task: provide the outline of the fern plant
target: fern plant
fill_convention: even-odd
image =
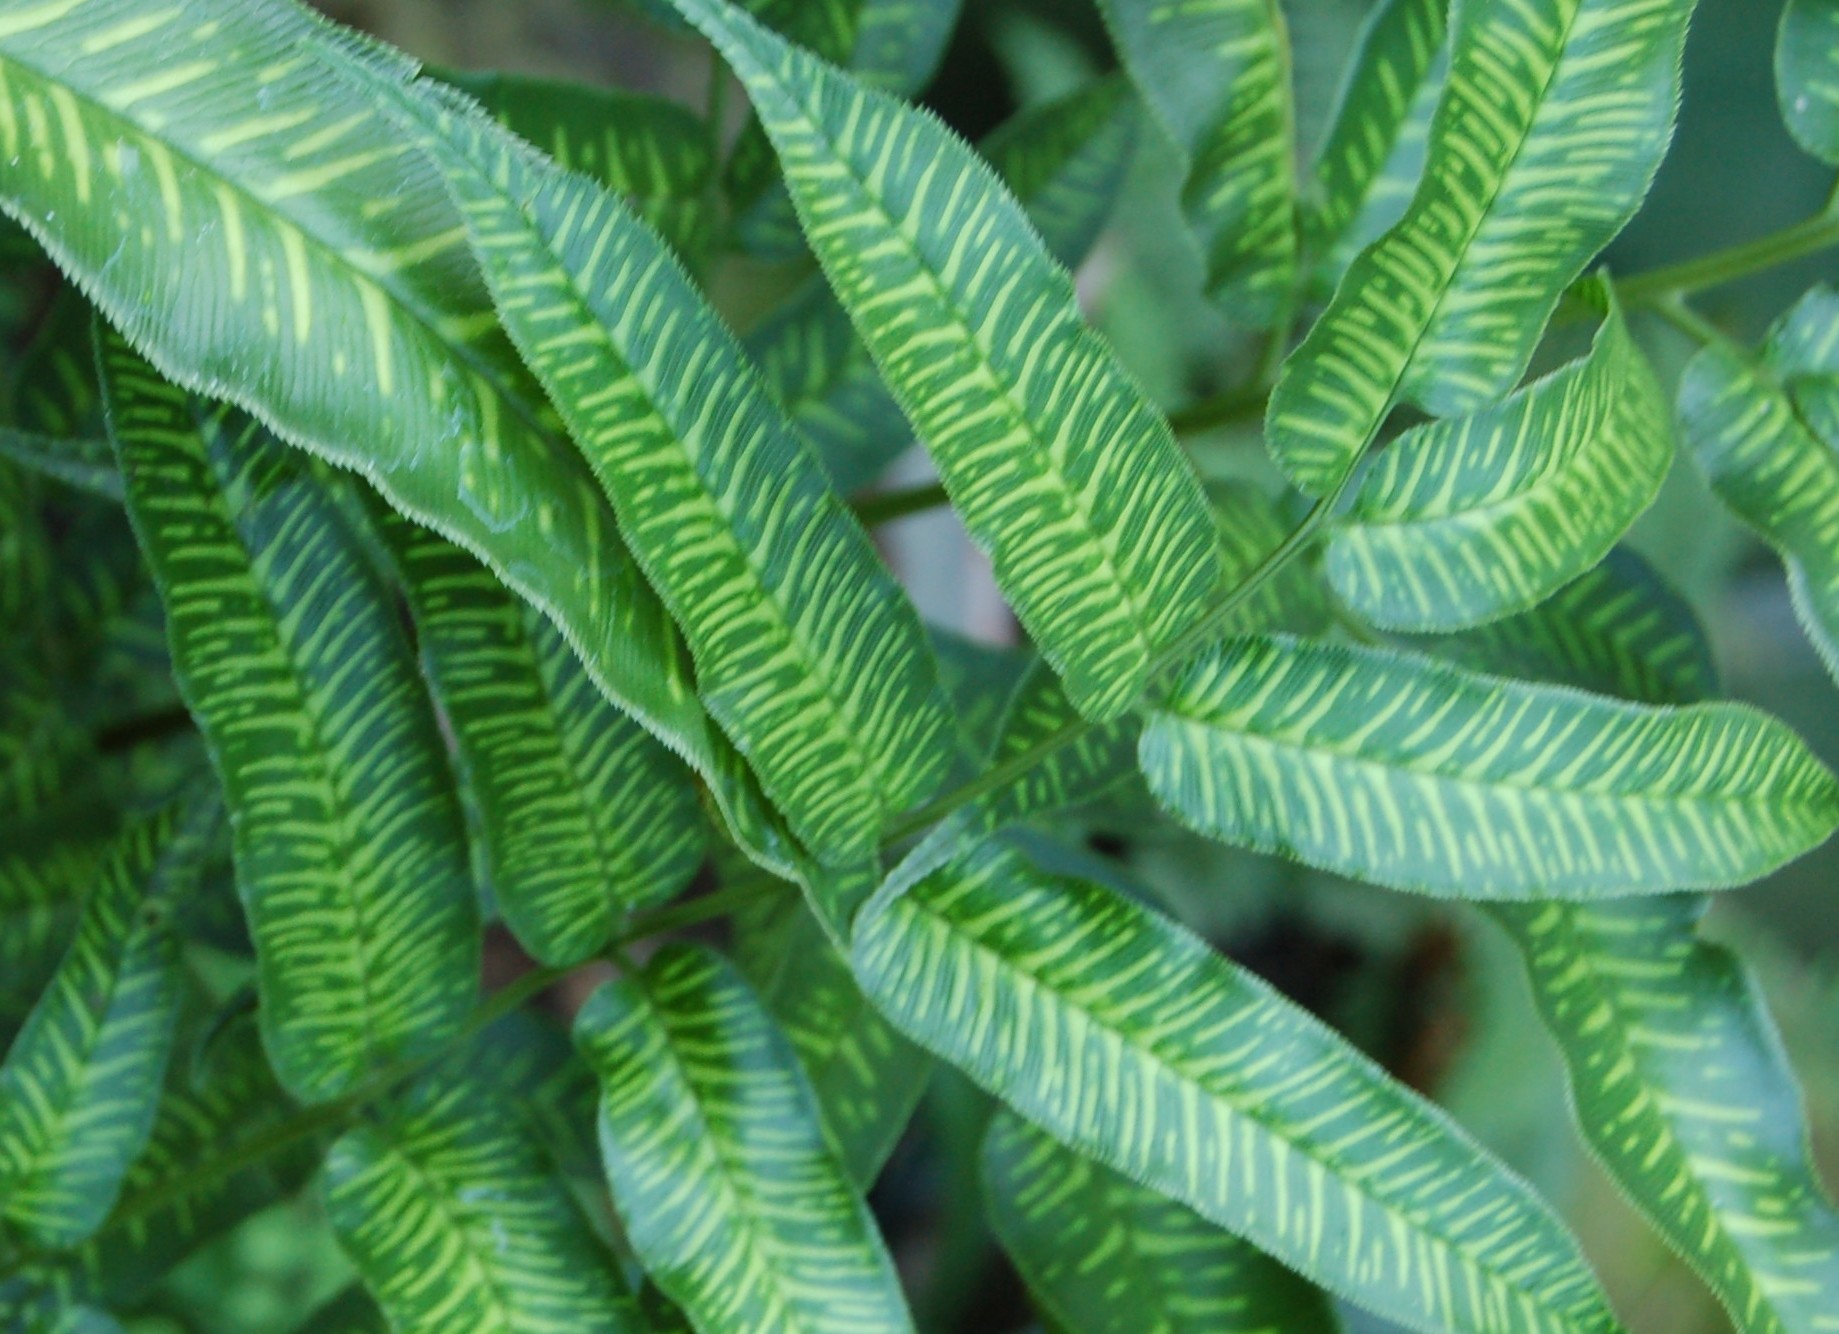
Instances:
[[[287,1200],[344,1255],[305,1331],[867,1331],[1012,1327],[946,1290],[986,1224],[1047,1330],[1369,1330],[1598,1334],[1628,1327],[1561,1209],[1372,1037],[1220,948],[1236,885],[1273,877],[1324,921],[1408,904],[1514,953],[1557,1054],[1580,1138],[1637,1213],[1747,1332],[1839,1331],[1839,1218],[1812,1159],[1804,1098],[1752,972],[1701,923],[1711,899],[1811,852],[1839,828],[1839,781],[1786,721],[1725,697],[1691,607],[1626,541],[1684,451],[1707,487],[1682,503],[1723,507],[1779,555],[1806,638],[1839,677],[1839,292],[1816,285],[1757,344],[1688,304],[1715,286],[1839,246],[1839,209],[1671,268],[1612,275],[1599,258],[1645,203],[1671,142],[1695,0],[1373,0],[1324,114],[1304,97],[1302,0],[1101,0],[1091,18],[1120,68],[1031,107],[975,147],[917,103],[960,21],[956,0],[657,0],[649,18],[716,60],[708,115],[650,95],[434,67],[281,0],[14,0],[0,7],[0,272],[8,378],[0,467],[0,1328],[36,1332],[207,1327],[182,1274]],[[1145,155],[1172,174],[1182,232],[1160,237],[1213,311],[1219,396],[1163,403],[1092,322],[1072,279]],[[923,619],[872,535],[899,517],[948,506],[982,552],[1025,648],[973,643]],[[1806,152],[1839,166],[1839,5],[1788,0],[1776,59],[1782,117]],[[934,1278],[867,1195],[904,1142],[945,1192]],[[1217,845],[1228,874],[1175,887],[1155,851]],[[915,440],[937,477],[903,489],[882,479]]]

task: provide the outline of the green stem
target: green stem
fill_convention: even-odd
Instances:
[[[1615,286],[1625,306],[1632,308],[1655,308],[1673,298],[1714,288],[1835,247],[1839,247],[1839,212],[1831,206],[1822,214],[1750,242],[1720,250],[1693,260],[1619,280]]]
[[[950,499],[942,483],[931,483],[915,487],[872,494],[851,502],[851,507],[864,527],[872,527],[949,505]]]

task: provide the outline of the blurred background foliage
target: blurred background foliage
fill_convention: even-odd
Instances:
[[[1339,1027],[1397,1075],[1437,1098],[1566,1211],[1632,1329],[1657,1334],[1707,1334],[1730,1327],[1700,1283],[1666,1252],[1583,1153],[1566,1109],[1558,1061],[1532,1010],[1516,954],[1481,916],[1321,875],[1168,831],[1145,843],[1124,804],[1083,832],[1103,851],[1128,858],[1191,924]],[[1691,43],[1680,132],[1647,208],[1608,256],[1613,270],[1630,274],[1763,234],[1816,212],[1833,186],[1826,171],[1796,149],[1778,120],[1769,59],[1781,0],[1702,0]],[[660,93],[701,109],[711,104],[707,48],[655,26],[622,0],[326,0],[325,10],[440,65],[534,73]],[[1795,625],[1778,567],[1712,504],[1692,470],[1681,466],[1634,539],[1695,605],[1712,637],[1727,691],[1790,719],[1831,762],[1839,765],[1839,717],[1831,687]],[[1146,135],[1109,232],[1080,277],[1089,312],[1149,389],[1171,410],[1247,377],[1257,352],[1201,299],[1199,260],[1185,249],[1171,156]],[[941,1068],[920,1114],[872,1197],[928,1331],[1000,1332],[1032,1328],[1021,1286],[994,1250],[980,1212],[974,1152],[989,1109],[983,1096]],[[1839,916],[1832,909],[1839,848],[1829,846],[1756,888],[1719,900],[1710,933],[1736,944],[1760,975],[1802,1079],[1829,1182],[1839,1174]],[[352,1281],[311,1188],[220,1237],[175,1273],[156,1302],[191,1314],[136,1321],[141,1334],[263,1334],[336,1328],[329,1303]],[[1112,64],[1096,12],[1088,0],[967,0],[964,21],[927,102],[973,140],[1025,106],[1064,92]],[[884,530],[886,550],[930,618],[998,642],[1013,631],[978,558],[948,516],[923,515]],[[1282,0],[1293,31],[1302,140],[1308,144],[1325,117],[1366,0]],[[1700,309],[1739,336],[1752,339],[1814,279],[1839,277],[1831,254],[1707,294]],[[730,256],[708,276],[719,305],[743,330],[804,274],[797,265],[769,267]],[[1273,477],[1252,428],[1202,437],[1195,458],[1207,474]],[[1669,380],[1691,349],[1657,324],[1643,338]],[[732,90],[720,100],[729,130],[738,129],[746,110]],[[909,481],[927,474],[916,452],[891,475]],[[1387,1328],[1349,1312],[1350,1332]]]

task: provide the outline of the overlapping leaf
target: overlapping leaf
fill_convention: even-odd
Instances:
[[[155,375],[125,344],[111,336],[103,352],[110,429],[127,487],[130,514],[167,609],[174,665],[185,700],[202,728],[232,813],[237,877],[260,964],[264,1038],[282,1083],[305,1100],[330,1100],[395,1060],[437,1048],[458,1032],[475,994],[479,947],[462,820],[434,716],[384,581],[369,562],[360,535],[307,461],[232,409],[207,407]]]
[[[882,383],[872,358],[828,285],[819,274],[749,334],[744,343],[789,415],[817,446],[835,486],[847,493],[868,484],[909,444],[912,435],[898,404]],[[1113,76],[1019,114],[980,146],[980,151],[1016,195],[1052,255],[1070,268],[1081,263],[1110,212],[1134,145],[1140,107],[1123,79]]]
[[[1670,406],[1613,300],[1590,354],[1470,417],[1421,425],[1392,442],[1366,478],[1353,506],[1329,545],[1326,564],[1331,582],[1348,606],[1377,626],[1414,631],[1455,630],[1532,607],[1597,564],[1653,499],[1673,458]]]
[[[1777,90],[1783,115],[1796,140],[1809,152],[1830,163],[1839,164],[1839,0],[1789,0],[1782,14],[1775,56]]]
[[[1233,319],[1257,326],[1272,324],[1289,312],[1296,278],[1298,241],[1295,142],[1288,36],[1277,0],[1192,0],[1174,5],[1163,0],[1103,0],[1102,7],[1132,80],[1183,155],[1188,172],[1181,202],[1205,263],[1207,291]]]
[[[1014,200],[970,149],[922,113],[855,83],[716,0],[680,0],[679,8],[711,37],[741,77],[777,149],[807,235],[893,393],[922,436],[972,536],[990,552],[1000,586],[1084,713],[1102,721],[1119,715],[1142,689],[1159,650],[1197,620],[1217,577],[1203,499],[1165,421],[1147,404],[1104,345],[1081,321],[1070,278],[1045,252]]]
[[[931,668],[918,618],[827,481],[815,454],[779,411],[741,351],[658,238],[611,195],[525,151],[469,114],[405,101],[424,116],[507,325],[568,422],[613,503],[631,547],[674,614],[695,655],[700,698],[741,750],[797,834],[825,860],[843,861],[872,847],[882,822],[936,786],[950,757],[950,721]]]
[[[640,975],[609,983],[591,999],[576,1022],[577,1043],[602,1082],[600,1135],[608,1179],[629,1239],[651,1277],[704,1334],[774,1329],[898,1331],[911,1328],[893,1271],[870,1216],[827,1136],[790,1044],[740,979],[714,955],[687,947],[668,947]]]
[[[151,1128],[178,1017],[181,989],[175,915],[198,878],[215,826],[215,807],[199,803],[203,810],[173,811],[127,828],[90,891],[70,949],[0,1065],[0,1216],[44,1246],[69,1246],[89,1236],[108,1213]]]
[[[606,944],[624,913],[661,902],[680,890],[702,860],[706,826],[689,774],[663,746],[600,696],[556,631],[457,545],[378,506],[376,518],[409,598],[428,675],[450,724],[479,818],[479,833],[495,900],[507,924],[533,956],[550,965],[578,963]]]
[[[1520,378],[1561,294],[1635,212],[1667,148],[1678,96],[1680,55],[1694,0],[1476,0],[1456,8],[1450,69],[1431,130],[1423,183],[1401,222],[1354,261],[1327,310],[1287,365],[1271,401],[1267,432],[1274,457],[1299,488],[1323,496],[1341,484],[1396,402],[1407,399],[1441,415],[1474,411],[1502,395]]]
[[[326,1166],[327,1207],[340,1240],[397,1334],[444,1334],[461,1329],[488,1334],[637,1334],[644,1328],[612,1256],[599,1246],[563,1181],[546,1162],[543,1149],[496,1084],[443,1072],[430,1075],[393,1100],[376,1120],[347,1132],[330,1150]]]
[[[1595,898],[1652,891],[1657,886],[1720,888],[1748,881],[1823,842],[1839,825],[1839,783],[1787,726],[1746,706],[1718,704],[1669,711],[1465,672],[1428,659],[1272,637],[1234,640],[1202,657],[1151,714],[1139,756],[1152,791],[1179,820],[1202,833],[1400,889],[1469,898]]]
[[[1060,1141],[1228,1228],[1312,1279],[1410,1328],[1476,1331],[1608,1331],[1617,1328],[1568,1234],[1529,1190],[1433,1109],[1392,1081],[1322,1025],[1164,917],[1095,884],[1044,874],[1013,850],[992,843],[926,877],[903,894],[880,895],[858,922],[853,963],[865,989],[908,1036],[952,1062]]]
[[[1326,1297],[1317,1289],[1193,1211],[1071,1151],[1009,1111],[995,1116],[986,1134],[981,1160],[984,1188],[992,1226],[1026,1280],[1037,1305],[1069,1334],[1176,1334],[1203,1329],[1220,1334],[1332,1334],[1339,1324]]]
[[[1810,292],[1777,326],[1760,358],[1721,341],[1704,348],[1685,369],[1678,390],[1678,411],[1686,447],[1721,499],[1780,554],[1786,566],[1796,614],[1829,671],[1839,677],[1839,292],[1823,287]]]

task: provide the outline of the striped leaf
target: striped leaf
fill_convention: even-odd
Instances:
[[[1658,887],[1722,888],[1752,880],[1824,841],[1839,825],[1839,783],[1787,726],[1746,706],[1723,704],[1657,710],[1549,686],[1503,680],[1392,652],[1268,637],[1234,640],[1199,659],[1145,726],[1139,759],[1154,794],[1179,820],[1199,832],[1394,888],[1465,898],[1596,898],[1654,891]]]
[[[479,554],[504,581],[558,623],[600,689],[702,773],[735,832],[761,862],[784,869],[791,853],[760,796],[707,723],[670,619],[621,544],[611,509],[501,331],[442,178],[353,74],[354,52],[370,70],[413,71],[373,44],[359,48],[287,0],[226,8],[215,0],[175,0],[151,10],[139,0],[40,0],[0,16],[0,157],[20,157],[23,167],[0,178],[0,208],[20,219],[96,304],[168,378],[243,406],[291,442],[365,475],[394,507]]]
[[[1396,157],[1417,124],[1422,93],[1435,82],[1435,68],[1447,37],[1449,0],[1382,0],[1372,10],[1362,28],[1323,141],[1316,153],[1302,219],[1303,237],[1318,256],[1328,251],[1373,203],[1375,193],[1385,187]]]
[[[896,895],[880,894],[858,922],[853,963],[865,989],[908,1036],[954,1063],[1053,1137],[1227,1228],[1312,1280],[1412,1329],[1465,1331],[1611,1331],[1617,1328],[1567,1232],[1534,1194],[1429,1105],[1394,1082],[1320,1023],[1165,917],[1096,884],[1044,874],[1013,850],[990,843]]]
[[[912,436],[901,410],[880,379],[873,360],[826,281],[818,274],[746,337],[745,345],[788,414],[816,445],[835,486],[846,493],[868,485],[909,445]],[[979,150],[1015,194],[1052,255],[1072,269],[1082,262],[1110,213],[1134,146],[1139,107],[1124,79],[1113,77],[1096,81],[1064,97],[1021,112],[981,145]]]
[[[107,440],[99,438],[54,438],[36,433],[0,427],[0,460],[107,500],[119,501],[122,496],[121,482]]]
[[[1830,163],[1839,164],[1839,0],[1789,0],[1782,14],[1775,56],[1777,90],[1783,115],[1795,139],[1809,152]]]
[[[237,880],[259,960],[264,1041],[284,1086],[306,1101],[330,1100],[395,1060],[438,1049],[458,1032],[475,995],[479,948],[463,824],[432,711],[383,579],[368,558],[359,532],[309,464],[235,410],[207,407],[158,377],[119,338],[102,348],[110,429],[125,480],[131,517],[166,606],[174,666],[184,698],[202,730],[232,813]]]
[[[57,291],[36,332],[11,372],[12,424],[23,430],[61,437],[100,432],[100,408],[92,335],[95,311],[73,286],[66,283]]]
[[[1311,494],[1326,495],[1342,482],[1397,401],[1411,401],[1440,416],[1471,412],[1502,396],[1521,376],[1561,294],[1637,210],[1668,147],[1678,98],[1681,48],[1695,0],[1466,0],[1454,15],[1450,70],[1432,126],[1423,184],[1401,221],[1353,263],[1329,307],[1287,364],[1272,398],[1266,427],[1273,456],[1293,482]]]
[[[39,1244],[58,1248],[80,1242],[97,1228],[114,1203],[130,1164],[139,1154],[150,1132],[178,1017],[182,985],[174,917],[196,882],[217,824],[214,803],[186,812],[173,811],[127,828],[87,896],[74,941],[0,1066],[0,1216]]]
[[[984,1140],[980,1166],[991,1225],[1021,1272],[1039,1309],[1067,1334],[1176,1334],[1203,1329],[1217,1334],[1332,1334],[1340,1325],[1324,1294],[1238,1239],[1180,1205],[1066,1148],[1010,1111],[994,1116]]]
[[[1785,563],[1796,615],[1829,671],[1839,678],[1839,292],[1822,286],[1809,293],[1777,326],[1759,358],[1721,341],[1705,348],[1688,364],[1679,384],[1677,406],[1686,448],[1722,501],[1779,553]]]
[[[1589,355],[1535,382],[1498,405],[1465,418],[1429,422],[1392,442],[1367,476],[1351,510],[1330,541],[1325,562],[1329,579],[1347,606],[1375,625],[1407,631],[1451,631],[1531,608],[1597,564],[1655,497],[1673,458],[1671,407],[1612,300],[1611,308]]]
[[[376,1120],[349,1131],[334,1144],[325,1163],[327,1209],[338,1237],[397,1334],[610,1334],[641,1331],[635,1306],[612,1257],[600,1247],[564,1183],[546,1161],[542,1144],[521,1121],[496,1079],[456,1078],[444,1071],[419,1081],[384,1109]]]
[[[693,260],[712,244],[715,222],[711,209],[717,150],[710,126],[686,108],[666,99],[605,88],[508,74],[440,70],[437,77],[476,98],[497,121],[570,170],[589,176],[622,196],[681,255]]]
[[[681,890],[703,859],[706,826],[689,774],[661,744],[600,696],[556,631],[457,545],[377,505],[377,522],[408,595],[427,675],[453,731],[459,760],[479,817],[478,832],[494,898],[507,925],[531,954],[549,966],[579,963],[606,945],[626,912],[662,902]]]
[[[640,974],[607,984],[585,1006],[576,1023],[576,1042],[602,1082],[600,1136],[608,1180],[630,1242],[651,1277],[701,1332],[911,1330],[892,1267],[869,1214],[827,1136],[791,1045],[733,971],[708,951],[675,945],[662,950]]]
[[[611,499],[634,553],[673,612],[694,654],[701,699],[744,755],[801,840],[825,861],[843,862],[872,850],[884,820],[931,792],[950,761],[951,725],[915,613],[826,479],[816,455],[779,411],[739,347],[656,236],[611,196],[582,177],[566,174],[460,109],[450,114],[404,98],[441,158],[507,325],[564,416]]]
[[[1600,564],[1535,609],[1457,634],[1417,639],[1416,647],[1480,672],[1536,679],[1642,702],[1686,705],[1715,695],[1717,676],[1708,645],[1688,605],[1635,553],[1619,546]]]
[[[1101,5],[1125,66],[1146,101],[1183,156],[1186,178],[1181,203],[1205,264],[1207,291],[1235,321],[1262,327],[1288,317],[1296,278],[1298,241],[1295,136],[1288,35],[1277,0],[1102,0]]]
[[[778,38],[719,0],[679,0],[679,9],[711,37],[742,79],[779,154],[808,237],[896,397],[920,433],[973,537],[991,554],[998,583],[1084,713],[1101,721],[1118,716],[1143,688],[1159,651],[1198,619],[1217,576],[1203,499],[1166,423],[1143,399],[1101,340],[1081,321],[1069,276],[1045,252],[1016,202],[970,149],[929,116],[867,88]]]

